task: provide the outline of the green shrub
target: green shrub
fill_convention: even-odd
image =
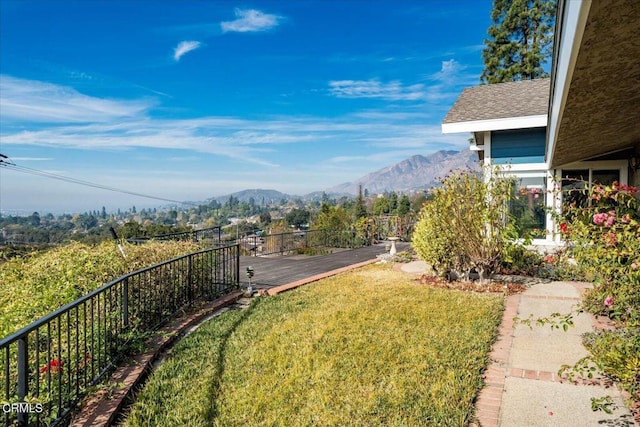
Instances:
[[[584,271],[569,254],[567,250],[560,250],[555,253],[546,255],[541,258],[542,262],[537,271],[537,277],[553,280],[570,281],[592,281],[594,280],[593,276]]]
[[[503,252],[503,258],[501,259],[499,271],[506,274],[513,274],[531,276],[538,275],[543,264],[543,257],[537,252],[528,249],[522,245],[512,244],[514,245],[507,245]]]
[[[440,276],[468,280],[472,271],[477,272],[481,280],[486,280],[493,274],[499,265],[505,249],[517,236],[513,221],[508,211],[508,202],[511,197],[514,182],[512,178],[498,177],[499,170],[485,170],[486,180],[471,171],[456,172],[441,180],[442,186],[435,189],[432,200],[426,203],[421,211],[412,240],[412,245],[418,256],[432,266]]]
[[[49,313],[80,297],[122,275],[200,249],[197,244],[190,242],[151,242],[141,245],[124,245],[127,257],[124,259],[113,242],[104,242],[95,246],[74,242],[73,243],[27,256],[15,258],[0,264],[0,308],[0,338],[8,335]]]
[[[590,352],[599,369],[615,380],[621,383],[622,387],[634,395],[640,392],[640,328],[625,328],[620,330],[608,331],[601,331],[594,333],[588,333],[583,335],[583,342],[585,346]]]

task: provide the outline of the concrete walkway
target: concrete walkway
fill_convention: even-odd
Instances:
[[[514,326],[514,316],[525,320],[532,314],[534,319],[547,317],[554,313],[569,313],[580,301],[586,284],[571,282],[554,282],[534,285],[525,292],[508,298],[498,341],[494,345],[485,379],[486,387],[481,391],[477,404],[477,417],[481,427],[498,426],[612,426],[632,426],[636,425],[624,402],[619,389],[602,378],[574,383],[558,377],[558,371],[564,365],[572,365],[588,354],[582,343],[581,334],[606,327],[589,314],[579,314],[574,319],[575,324],[566,331],[533,324],[532,328],[518,321]],[[612,415],[591,410],[591,399],[612,396],[616,408]]]
[[[617,386],[609,383],[602,378],[574,383],[558,377],[558,371],[564,365],[572,365],[588,354],[582,343],[581,334],[609,326],[585,312],[574,317],[574,326],[565,331],[561,328],[552,330],[549,325],[539,326],[532,322],[532,328],[520,322],[514,322],[514,318],[527,319],[532,314],[534,319],[547,317],[554,313],[569,313],[581,300],[581,295],[589,285],[576,282],[552,282],[533,285],[524,293],[508,297],[497,341],[492,348],[489,365],[485,375],[485,385],[478,398],[476,406],[476,417],[480,427],[604,426],[637,426]],[[591,399],[612,396],[616,407],[612,415],[591,410]],[[408,273],[419,274],[421,266],[419,262],[403,265],[401,269]]]

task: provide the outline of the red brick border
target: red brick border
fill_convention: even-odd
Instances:
[[[81,408],[79,413],[74,416],[71,425],[75,427],[86,426],[105,426],[112,425],[127,401],[133,394],[136,389],[144,380],[152,368],[153,362],[158,359],[160,353],[170,346],[189,328],[194,326],[203,320],[208,315],[238,300],[242,295],[242,291],[235,291],[230,294],[220,298],[206,305],[195,312],[179,319],[167,326],[155,332],[153,336],[146,343],[147,352],[136,356],[126,365],[117,368],[106,384],[117,384],[116,389],[109,392],[104,390],[86,400]]]
[[[496,427],[499,425],[499,418],[503,389],[504,391],[505,378],[512,373],[508,371],[508,362],[513,339],[514,319],[518,313],[518,307],[521,300],[521,294],[508,296],[505,302],[505,307],[498,333],[498,337],[492,348],[489,358],[490,362],[483,376],[485,386],[480,392],[476,401],[476,407],[475,416],[477,424],[471,424],[471,426]]]
[[[513,342],[514,319],[517,315],[521,297],[554,300],[582,301],[582,297],[573,297],[526,295],[517,294],[507,298],[497,340],[494,344],[489,357],[490,361],[483,377],[484,381],[484,388],[479,392],[476,402],[475,423],[470,424],[470,427],[499,427],[500,410],[506,377],[512,377],[550,382],[564,382],[568,380],[558,377],[557,373],[509,367],[508,363],[511,346]],[[592,325],[597,329],[606,329],[610,330],[615,328],[614,322],[604,316],[598,316],[585,312],[590,317]],[[610,386],[609,381],[605,379],[595,378],[594,379],[574,381],[573,385],[599,385]],[[582,296],[591,284],[579,282],[570,282]],[[636,414],[636,422],[640,424],[640,415]]]

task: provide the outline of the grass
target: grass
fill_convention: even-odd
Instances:
[[[296,425],[466,425],[472,420],[474,397],[482,385],[481,375],[501,317],[503,302],[502,297],[436,289],[412,281],[410,277],[384,266],[372,266],[324,280],[288,293],[256,301],[246,310],[228,312],[206,323],[176,346],[168,360],[153,374],[139,396],[126,422],[127,426],[170,425],[208,426],[261,425],[287,426]]]

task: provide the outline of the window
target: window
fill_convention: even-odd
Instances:
[[[610,185],[615,181],[620,182],[620,169],[605,169],[601,170],[589,169],[580,169],[578,170],[562,170],[562,194],[563,206],[568,206],[574,204],[578,206],[586,206],[588,202],[588,198],[584,191],[583,191],[589,183],[593,184]]]
[[[516,225],[520,237],[546,238],[546,177],[517,177],[513,196],[509,206],[511,215],[514,217]]]

